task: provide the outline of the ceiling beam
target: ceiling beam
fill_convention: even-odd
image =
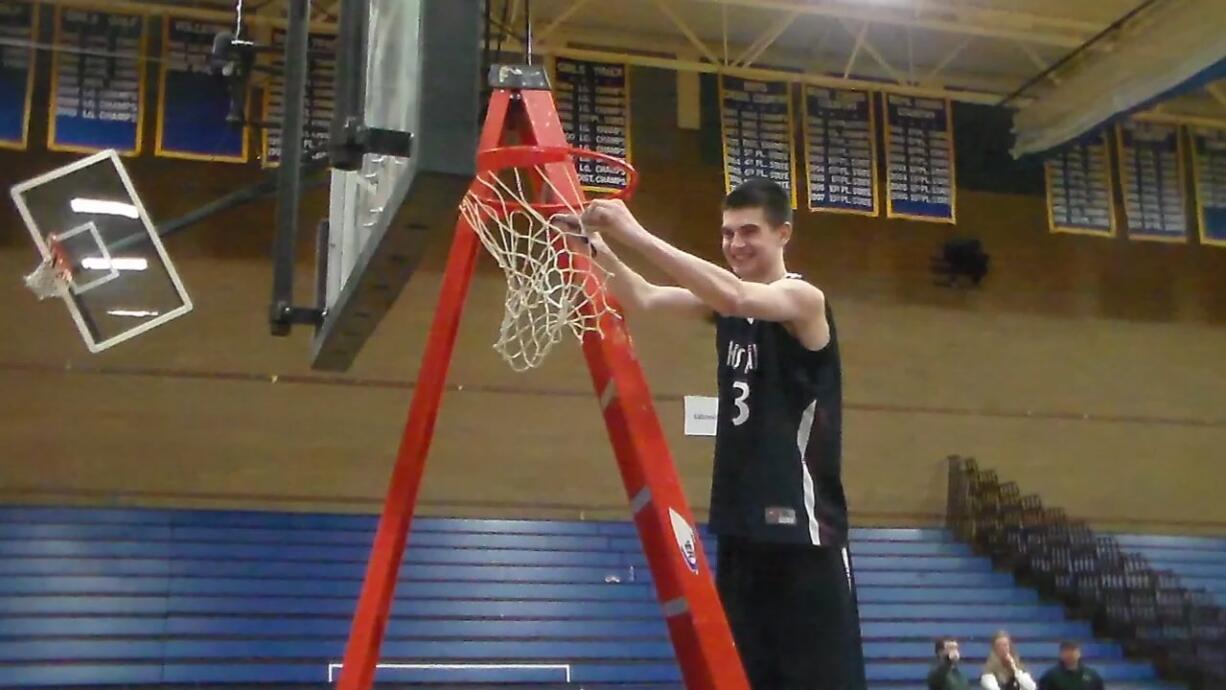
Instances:
[[[974,37],[968,36],[961,41],[936,65],[932,69],[926,76],[920,79],[918,83],[923,84],[933,84],[949,65],[975,40]]]
[[[869,26],[869,22],[864,21],[859,32],[854,35],[856,39],[845,66],[843,70],[843,78],[848,79],[858,58],[860,52],[864,44]],[[843,26],[841,22],[839,26]]]
[[[569,18],[588,4],[591,0],[574,0],[570,5],[555,17],[553,18],[551,22],[538,32],[535,38],[538,41],[544,41]]]
[[[656,5],[696,49],[705,57],[713,63],[720,63],[719,59],[693,31],[677,12],[669,0],[655,0]]]
[[[225,22],[233,25],[236,17],[233,10],[210,9],[179,4],[166,0],[146,0],[140,3],[133,0],[106,0],[105,5],[106,9],[117,12],[146,15],[172,16],[180,18],[214,22]],[[249,12],[244,14],[244,24],[282,28],[288,28],[288,21],[281,17]],[[97,10],[100,5],[99,0],[55,0],[58,6],[75,9]],[[336,32],[337,23],[311,21],[311,31]],[[17,0],[29,4],[36,4],[42,0]]]
[[[999,20],[983,21],[976,16],[976,11],[963,8],[957,10],[960,14],[947,16],[925,15],[919,12],[901,12],[885,7],[860,7],[831,3],[816,3],[804,0],[685,0],[690,4],[717,4],[786,12],[797,11],[806,15],[854,21],[868,21],[877,24],[916,28],[952,34],[1023,41],[1036,44],[1070,48],[1080,47],[1093,33],[1094,29],[1079,24],[1077,29],[1062,30],[1027,28]],[[954,13],[955,8],[944,6],[942,11]]]
[[[746,51],[741,54],[732,64],[743,66],[749,66],[757,60],[796,20],[800,16],[799,12],[794,11],[785,14],[763,32]]]

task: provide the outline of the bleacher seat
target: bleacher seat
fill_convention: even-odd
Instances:
[[[1174,572],[1186,587],[1193,589],[1203,589],[1213,594],[1220,605],[1226,606],[1226,537],[1206,537],[1159,535],[1140,535],[1131,534],[1116,536],[1123,547],[1145,557],[1154,569]]]
[[[324,686],[342,653],[376,520],[368,516],[208,511],[76,509],[12,507],[0,510],[0,687],[56,687],[121,685]],[[429,518],[416,520],[383,652],[379,678],[391,682],[470,683],[679,688],[679,674],[639,544],[630,523]],[[1116,644],[1093,641],[1088,624],[1066,619],[1060,608],[1046,604],[940,529],[856,529],[852,536],[870,688],[923,688],[935,635],[948,634],[962,639],[965,658],[978,665],[995,630],[1008,628],[1035,672],[1054,662],[1057,640],[1068,636],[1084,640],[1086,656],[1116,690],[1166,689],[1149,665],[1127,661]]]

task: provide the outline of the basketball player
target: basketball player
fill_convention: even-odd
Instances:
[[[594,257],[610,273],[608,288],[628,312],[657,312],[705,318],[715,313],[719,403],[709,527],[717,537],[717,588],[754,690],[864,690],[865,680],[854,585],[847,548],[848,518],[841,478],[841,369],[835,324],[823,292],[785,267],[785,250],[793,235],[790,198],[778,184],[757,178],[742,184],[724,198],[722,220],[722,250],[731,271],[680,250],[644,228],[621,201],[594,200],[580,218]],[[677,286],[653,285],[625,264],[609,244],[633,252],[668,275]]]

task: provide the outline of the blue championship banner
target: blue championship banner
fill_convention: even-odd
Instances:
[[[145,21],[143,15],[71,9],[55,6],[54,44],[62,49],[54,51],[52,68],[51,115],[47,148],[57,151],[90,152],[112,149],[127,155],[135,155],[141,152],[145,85],[144,75]]]
[[[788,192],[795,208],[796,196],[791,87],[788,82],[762,82],[721,75],[719,84],[723,141],[725,184],[726,190],[730,191],[747,179],[757,177],[768,178],[783,186]]]
[[[310,57],[305,104],[304,140],[303,145],[305,149],[319,149],[327,147],[335,104],[335,85],[337,37],[331,33],[311,33],[309,40]],[[275,49],[273,64],[277,76],[270,78],[264,89],[264,119],[273,124],[263,130],[263,167],[274,167],[279,164],[281,153],[281,133],[279,125],[284,111],[284,50],[286,31],[275,28],[272,33],[272,44]]]
[[[877,216],[875,123],[872,94],[866,91],[834,89],[805,85],[804,90],[804,143],[809,210]]]
[[[599,152],[630,161],[630,85],[628,67],[622,64],[599,63],[556,58],[554,62],[554,92],[557,109],[567,139],[573,146]],[[623,170],[583,158],[577,160],[578,177],[584,189],[608,192],[623,190],[628,182]]]
[[[955,156],[952,129],[952,109],[949,100],[919,98],[885,94],[885,131],[887,182],[887,217],[952,223],[956,222],[956,187]]]
[[[1185,242],[1187,235],[1186,193],[1182,162],[1182,144],[1177,126],[1129,121],[1118,125],[1120,176],[1129,238],[1173,242]]]
[[[245,163],[248,159],[247,130],[242,126],[232,126],[226,122],[231,100],[225,81],[210,72],[210,58],[214,37],[221,32],[232,30],[228,25],[171,17],[165,18],[163,25],[156,151],[158,156],[196,160]]]
[[[1193,147],[1193,164],[1201,242],[1209,245],[1226,246],[1226,129],[1217,129],[1194,127],[1190,129]]]
[[[35,66],[33,45],[37,37],[37,12],[39,5],[31,3],[6,2],[0,4],[0,39],[6,43],[0,46],[0,148],[26,149],[27,144]]]
[[[1070,144],[1049,156],[1045,161],[1047,207],[1050,231],[1055,232],[1114,237],[1116,232],[1115,211],[1108,136],[1105,130],[1087,138]]]

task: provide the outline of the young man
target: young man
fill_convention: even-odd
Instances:
[[[1059,644],[1059,663],[1044,674],[1041,678],[1039,684],[1039,690],[1103,690],[1104,684],[1099,674],[1081,663],[1081,652],[1080,645],[1073,641],[1064,641]]]
[[[722,250],[731,271],[680,250],[644,228],[620,201],[593,201],[581,218],[596,260],[610,273],[608,288],[628,312],[656,312],[716,318],[719,407],[711,498],[710,529],[717,537],[717,586],[751,684],[755,690],[863,690],[865,681],[854,585],[847,548],[847,510],[841,478],[841,368],[835,327],[826,298],[818,288],[786,269],[784,254],[793,234],[790,199],[781,186],[766,180],[749,180],[730,193],[722,204]],[[635,253],[670,277],[676,286],[653,285],[625,264],[608,243]]]
[[[952,638],[944,637],[937,640],[934,645],[937,661],[928,676],[928,690],[970,690],[970,685],[960,670],[960,654],[958,642]]]

